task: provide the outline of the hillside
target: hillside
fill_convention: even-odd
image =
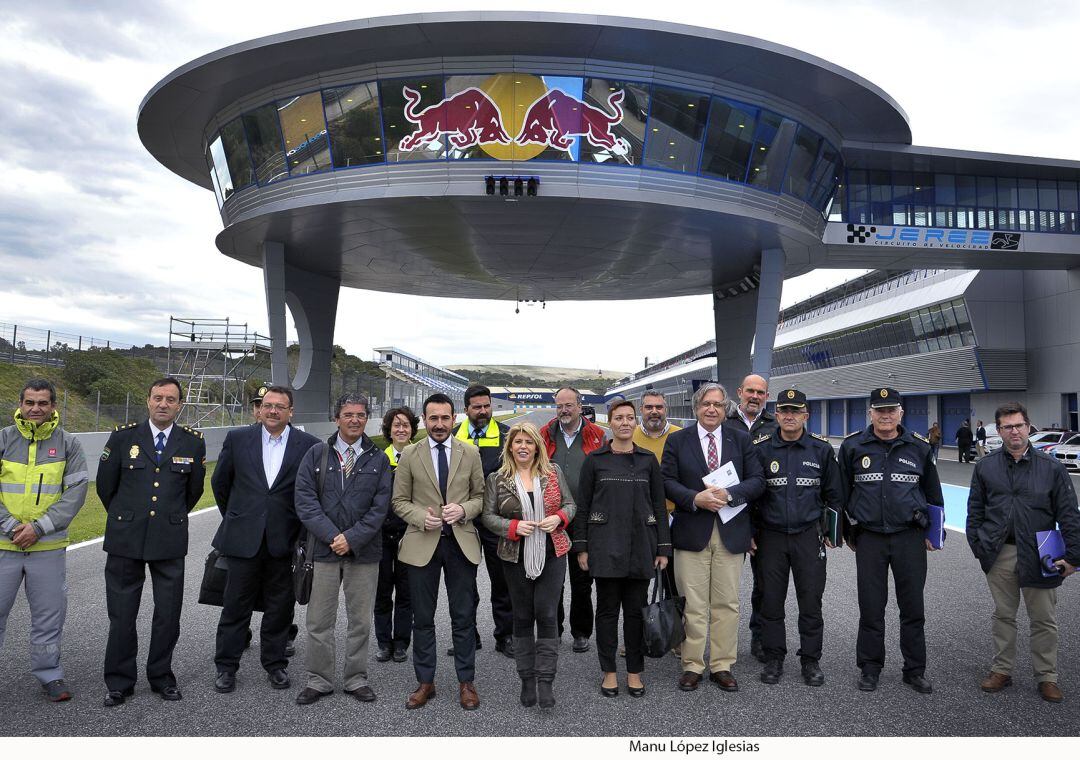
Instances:
[[[455,365],[448,368],[465,376],[476,382],[491,386],[532,387],[557,387],[567,385],[578,386],[601,392],[614,381],[631,373],[627,371],[605,369],[601,370],[591,369],[520,365]]]

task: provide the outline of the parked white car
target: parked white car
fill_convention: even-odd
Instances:
[[[1066,469],[1072,472],[1080,472],[1080,434],[1073,434],[1073,435],[1054,447],[1052,450],[1052,455],[1065,465]]]

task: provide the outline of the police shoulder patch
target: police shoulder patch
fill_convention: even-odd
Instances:
[[[104,447],[104,448],[100,457],[100,461],[104,462],[109,459],[112,450],[108,446]]]
[[[767,434],[759,437],[753,440],[753,444],[758,444],[767,441],[772,437]]]
[[[912,435],[917,439],[923,442],[928,444],[930,443],[927,437],[924,436],[917,432],[912,431]]]
[[[830,443],[829,439],[822,435],[815,433],[811,433],[810,436],[826,443]]]
[[[186,425],[181,425],[182,428],[191,434],[198,438],[202,438],[203,434],[201,432]]]
[[[845,438],[849,438],[859,434],[863,432],[863,430],[857,430],[853,432],[846,435]]]
[[[128,429],[136,427],[140,423],[136,422],[130,422],[132,423],[119,424],[114,427],[114,432],[117,431]]]

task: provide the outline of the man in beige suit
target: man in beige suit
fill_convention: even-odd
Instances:
[[[409,525],[399,547],[398,560],[407,565],[413,614],[414,667],[419,687],[408,698],[407,709],[421,708],[435,695],[436,641],[434,621],[441,572],[445,579],[453,636],[455,665],[459,682],[459,698],[463,709],[474,710],[480,706],[474,684],[476,573],[481,557],[481,544],[473,521],[482,511],[484,485],[482,465],[478,449],[451,437],[455,417],[452,399],[438,392],[425,399],[423,413],[428,438],[404,449],[396,471],[392,503],[394,512]]]

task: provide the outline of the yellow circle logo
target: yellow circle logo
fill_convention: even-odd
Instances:
[[[864,469],[869,469],[871,461],[869,456],[864,456],[861,461],[861,464]]]
[[[796,398],[795,397],[795,393],[792,389],[787,392],[787,398],[792,399]]]
[[[880,396],[885,399],[888,395],[888,391],[884,388],[880,390]]]
[[[775,474],[779,472],[780,467],[779,462],[774,460],[770,464],[770,471]]]
[[[503,73],[491,76],[482,83],[480,89],[484,91],[498,107],[506,133],[512,138],[521,132],[528,110],[532,104],[542,98],[548,91],[548,87],[540,77],[525,74]],[[491,157],[500,160],[529,160],[539,155],[547,146],[543,144],[520,145],[516,141],[505,144],[495,142],[480,142],[480,148]]]

